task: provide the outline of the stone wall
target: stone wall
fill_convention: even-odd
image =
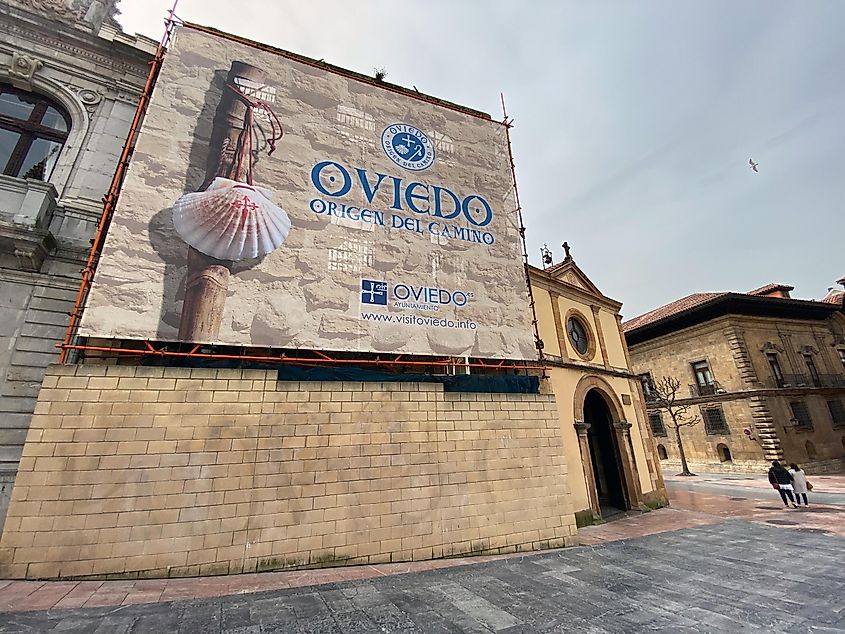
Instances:
[[[51,366],[45,378],[25,446],[0,547],[0,576],[19,578],[118,576],[171,576],[241,572],[298,566],[425,559],[467,553],[527,550],[573,544],[575,528],[555,399],[550,395],[444,393],[439,384],[277,382],[272,371],[157,368],[118,366]]]
[[[55,344],[62,340],[88,253],[102,210],[102,199],[106,194],[140,97],[156,43],[143,37],[121,34],[108,18],[107,3],[86,0],[71,11],[58,3],[0,2],[0,82],[47,97],[66,110],[70,118],[68,139],[59,154],[49,183],[0,175],[0,380],[0,523],[5,513],[8,490],[14,478],[44,369],[59,356]],[[85,8],[96,5],[93,14]]]
[[[701,407],[721,406],[729,430],[729,434],[707,435],[703,424],[681,429],[685,450],[691,468],[726,471],[752,470],[775,459],[811,465],[818,464],[820,469],[829,469],[845,456],[845,427],[833,420],[827,401],[845,402],[845,375],[836,352],[843,320],[839,314],[828,320],[795,320],[729,315],[632,346],[630,352],[635,373],[650,372],[655,380],[667,374],[682,381],[681,391],[695,414],[701,415]],[[777,388],[766,353],[776,354],[784,375],[809,374],[804,355],[810,355],[819,373],[829,382],[838,377],[841,387],[815,387],[810,384],[799,387]],[[685,391],[686,385],[695,382],[690,363],[706,359],[721,391],[710,397],[695,397]],[[793,401],[803,402],[813,423],[810,429],[794,429],[789,403]],[[668,417],[663,413],[668,436],[654,439],[665,447],[670,461],[678,460],[678,451]],[[734,464],[720,463],[717,448],[720,443],[730,448]],[[751,437],[744,434],[744,429],[750,429]]]

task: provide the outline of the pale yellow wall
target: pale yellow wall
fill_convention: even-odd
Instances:
[[[544,343],[544,352],[556,356],[561,356],[561,354],[552,306],[551,295],[547,290],[532,286],[535,303],[535,309],[540,337]]]
[[[590,508],[586,484],[577,435],[574,425],[574,393],[578,382],[583,375],[582,372],[553,367],[548,369],[550,380],[555,396],[560,421],[565,461],[569,468],[567,474],[573,511],[578,511]]]
[[[622,337],[619,331],[617,320],[615,314],[601,309],[599,316],[601,323],[607,351],[609,364],[613,367],[623,369],[627,369],[627,361],[624,351]]]
[[[646,437],[641,427],[642,417],[637,415],[637,401],[631,393],[631,387],[628,380],[620,377],[606,377],[607,381],[613,388],[620,402],[624,401],[621,396],[625,394],[631,396],[631,405],[623,405],[624,417],[627,422],[631,423],[630,431],[636,466],[640,483],[643,493],[652,492],[654,488],[649,472],[646,456],[648,450]]]
[[[572,308],[576,308],[589,326],[591,330],[590,336],[594,338],[596,342],[594,358],[589,362],[604,365],[604,360],[598,340],[597,327],[591,307],[587,304],[573,300],[573,299],[562,296],[558,299],[561,319],[565,320],[567,312]],[[567,337],[566,343],[569,358],[576,360],[581,359],[572,346]],[[563,324],[565,330],[566,325]]]
[[[548,370],[558,409],[566,463],[570,465],[568,473],[570,495],[572,496],[573,509],[576,511],[589,508],[589,501],[577,433],[574,428],[574,398],[576,386],[585,373],[579,371],[553,367]],[[655,489],[650,473],[646,456],[649,451],[647,432],[643,432],[644,416],[638,416],[636,401],[631,393],[631,387],[627,379],[598,374],[608,382],[621,404],[623,395],[632,395],[632,405],[623,405],[623,417],[632,424],[631,437],[637,471],[643,493],[649,493]]]

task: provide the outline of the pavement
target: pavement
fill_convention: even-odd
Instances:
[[[706,475],[699,479],[667,477],[673,507],[626,517],[579,531],[584,546],[535,554],[207,578],[113,582],[0,582],[0,632],[212,632],[224,634],[259,634],[265,632],[639,632],[645,630],[669,632],[845,632],[845,531],[845,509],[835,496],[845,491],[844,476],[813,477],[822,504],[812,502],[809,510],[783,510],[776,492],[762,478]]]

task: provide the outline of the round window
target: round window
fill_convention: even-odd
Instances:
[[[581,355],[587,354],[589,346],[589,338],[585,326],[576,317],[570,317],[567,324],[567,331],[570,341],[577,352]]]

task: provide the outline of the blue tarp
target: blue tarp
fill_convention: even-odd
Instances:
[[[357,381],[380,382],[409,382],[440,383],[444,385],[444,391],[457,392],[519,393],[539,393],[539,378],[535,376],[515,375],[446,375],[395,373],[368,370],[357,368],[313,367],[291,366],[278,367],[278,380],[303,381]]]

